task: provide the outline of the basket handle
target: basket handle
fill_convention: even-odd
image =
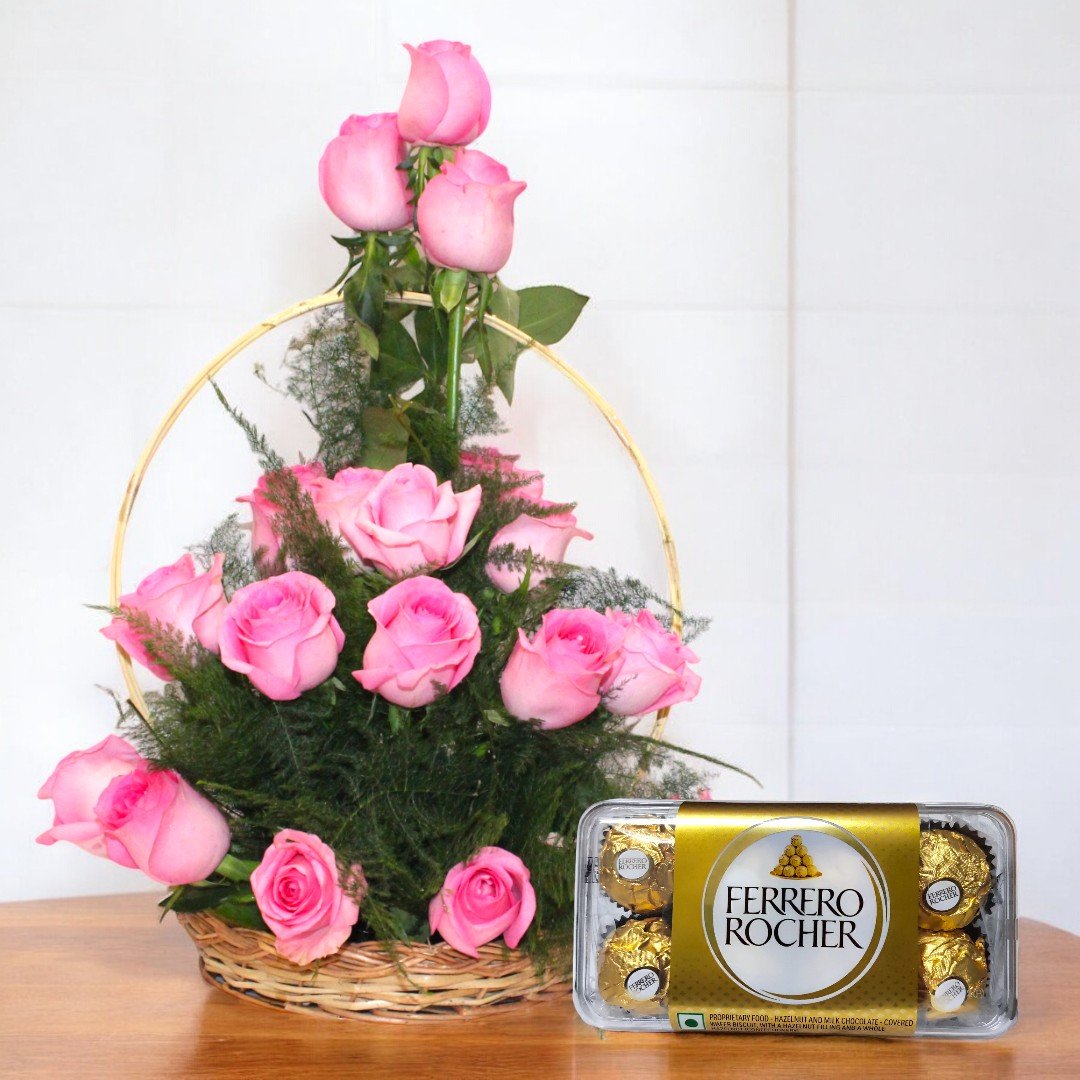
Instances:
[[[331,291],[297,303],[260,322],[211,360],[188,384],[150,437],[139,457],[127,485],[115,529],[109,569],[109,604],[116,608],[122,591],[122,564],[127,531],[136,499],[150,464],[164,440],[178,419],[200,390],[238,354],[267,333],[292,320],[312,312],[342,302],[340,291]],[[536,341],[523,331],[491,314],[485,314],[485,324],[540,355],[584,394],[603,417],[634,462],[656,515],[667,570],[669,598],[675,611],[674,630],[681,630],[682,591],[675,542],[659,491],[643,455],[627,429],[610,405],[588,381],[547,346]],[[127,652],[117,645],[119,663],[131,703],[143,718],[149,720],[145,699],[136,679],[132,662]],[[399,301],[414,307],[431,307],[433,302],[428,294],[408,291],[401,294]],[[669,708],[656,713],[651,733],[653,738],[662,739]]]

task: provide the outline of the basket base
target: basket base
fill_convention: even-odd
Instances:
[[[380,942],[349,944],[333,956],[305,967],[291,963],[275,952],[272,935],[231,924],[207,912],[178,914],[177,918],[199,950],[201,976],[210,984],[245,1001],[277,1009],[339,1019],[359,1019],[382,1022],[441,1021],[499,1014],[543,1000],[566,996],[571,986],[564,970],[538,970],[526,953],[491,944],[482,947],[476,959],[462,955],[445,944],[395,943],[392,947]]]

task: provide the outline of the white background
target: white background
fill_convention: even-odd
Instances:
[[[449,35],[472,43],[494,86],[491,126],[479,144],[525,179],[510,284],[568,283],[594,298],[561,352],[601,388],[627,422],[658,475],[680,546],[688,606],[716,620],[699,644],[706,689],[672,719],[670,737],[744,764],[765,787],[722,776],[713,786],[718,798],[976,800],[1004,805],[1020,825],[1022,912],[1080,930],[1075,834],[1080,733],[1080,66],[1080,6],[1062,2],[624,2],[618,5],[483,2],[161,3],[3,0],[0,13],[0,348],[3,357],[4,615],[0,636],[3,740],[0,771],[0,899],[146,888],[143,878],[67,847],[32,844],[51,818],[34,793],[61,755],[110,731],[113,705],[93,685],[120,686],[113,652],[82,602],[103,602],[113,518],[137,452],[185,381],[223,345],[265,315],[328,286],[341,262],[316,185],[316,160],[345,114],[395,109],[408,69],[401,43]],[[557,375],[524,360],[513,440],[598,539],[577,554],[663,580],[650,512],[616,443]],[[211,401],[196,403],[154,465],[135,519],[125,579],[128,587],[203,533],[255,476],[239,436]],[[310,448],[288,407],[251,381],[246,357],[225,384],[291,455]],[[280,356],[281,335],[260,356]]]

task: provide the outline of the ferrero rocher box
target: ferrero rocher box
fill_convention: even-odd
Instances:
[[[1003,1033],[1016,1019],[1015,833],[1007,814],[991,806],[964,804],[776,804],[618,800],[595,805],[584,814],[578,831],[574,995],[582,1019],[600,1028],[718,1032],[986,1037]]]

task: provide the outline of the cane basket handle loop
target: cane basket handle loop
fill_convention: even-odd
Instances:
[[[122,591],[122,565],[126,536],[135,502],[151,462],[171,429],[198,392],[241,352],[269,332],[299,317],[342,302],[341,292],[333,290],[288,307],[253,327],[210,361],[188,384],[151,435],[139,457],[127,485],[116,524],[109,568],[109,604],[116,608]],[[656,516],[667,570],[669,599],[676,612],[674,630],[681,630],[682,593],[675,542],[659,491],[643,455],[623,423],[608,403],[590,383],[547,346],[536,341],[523,331],[491,314],[485,314],[485,324],[538,354],[583,393],[603,417],[635,464]],[[149,720],[145,699],[136,679],[130,655],[118,645],[119,663],[131,703],[143,718]],[[432,307],[430,295],[410,291],[402,293],[396,300],[413,307]],[[661,739],[669,710],[663,709],[656,714],[651,733],[652,738]]]

